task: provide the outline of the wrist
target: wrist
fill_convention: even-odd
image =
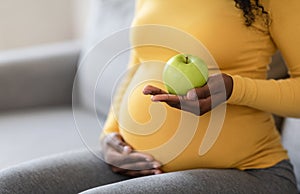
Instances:
[[[223,74],[223,76],[226,92],[226,100],[227,100],[231,97],[233,89],[233,80],[232,76],[227,74]]]

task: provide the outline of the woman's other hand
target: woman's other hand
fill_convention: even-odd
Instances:
[[[147,154],[135,151],[124,141],[120,134],[116,133],[112,133],[107,135],[101,140],[102,152],[104,160],[110,165],[113,172],[133,177],[136,177],[149,175],[158,174],[162,173],[161,169],[160,171],[161,164],[157,161],[151,156]]]
[[[228,75],[223,73],[221,74],[216,74],[209,77],[207,84],[202,87],[196,88],[189,91],[186,96],[181,96],[170,94],[160,89],[150,85],[147,85],[142,92],[146,95],[153,95],[151,99],[155,102],[159,101],[160,102],[165,102],[170,106],[179,109],[193,113],[196,115],[202,115],[208,112],[213,108],[226,101],[231,95],[233,87],[233,79]]]

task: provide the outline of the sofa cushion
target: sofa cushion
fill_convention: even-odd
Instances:
[[[0,128],[1,132],[0,139],[0,155],[2,156],[0,162],[0,169],[22,162],[36,158],[52,154],[64,152],[70,150],[74,150],[88,147],[89,148],[98,147],[98,141],[99,133],[101,133],[100,128],[93,128],[95,120],[91,112],[83,110],[77,110],[76,119],[80,121],[80,123],[85,125],[77,127],[74,119],[72,109],[70,106],[62,107],[49,107],[30,109],[25,109],[17,111],[5,112],[0,112]]]
[[[72,99],[77,100],[86,107],[98,110],[101,114],[105,114],[108,112],[112,96],[121,74],[125,71],[129,58],[129,52],[118,53],[116,50],[121,44],[125,43],[125,47],[129,47],[129,37],[125,37],[129,34],[119,33],[118,31],[129,27],[134,14],[135,2],[134,0],[91,0],[91,10],[84,44],[84,48],[81,54],[81,58],[75,82],[75,90],[73,94],[77,96]]]

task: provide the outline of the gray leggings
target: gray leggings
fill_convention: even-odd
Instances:
[[[162,194],[170,193],[174,194],[179,193],[231,193],[267,193],[290,194],[297,193],[295,178],[291,164],[286,160],[279,163],[272,168],[242,171],[234,169],[199,169],[168,173],[137,178],[130,178],[120,175],[112,173],[108,165],[96,157],[88,151],[76,151],[36,160],[0,171],[0,194],[11,193],[36,193],[34,194],[44,193],[63,194],[83,192],[87,194],[94,193],[120,193],[124,194],[143,193],[164,193]]]

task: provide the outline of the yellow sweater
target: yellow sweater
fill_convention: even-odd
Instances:
[[[269,167],[288,157],[280,141],[280,136],[275,126],[271,113],[286,116],[300,117],[300,47],[300,24],[299,15],[300,2],[296,0],[291,0],[287,2],[280,0],[264,0],[263,4],[271,20],[271,25],[267,27],[262,17],[258,16],[252,27],[245,27],[242,9],[236,9],[234,0],[191,0],[187,1],[177,0],[137,0],[136,15],[133,22],[132,37],[132,59],[129,65],[129,74],[117,94],[104,128],[104,133],[119,132],[134,149],[151,154],[158,160],[162,162],[164,171],[171,171],[195,168],[232,168],[245,169]],[[165,89],[161,81],[163,65],[170,57],[179,52],[183,52],[197,55],[206,59],[211,73],[218,72],[217,65],[221,72],[229,74],[233,77],[234,85],[232,95],[226,104],[222,104],[209,113],[199,117],[186,112],[171,108],[164,104],[151,102],[150,97],[142,94],[142,90],[145,85],[150,84]],[[271,57],[277,49],[280,49],[288,65],[291,78],[284,80],[266,80],[266,74]],[[210,58],[211,54],[215,60]]]

